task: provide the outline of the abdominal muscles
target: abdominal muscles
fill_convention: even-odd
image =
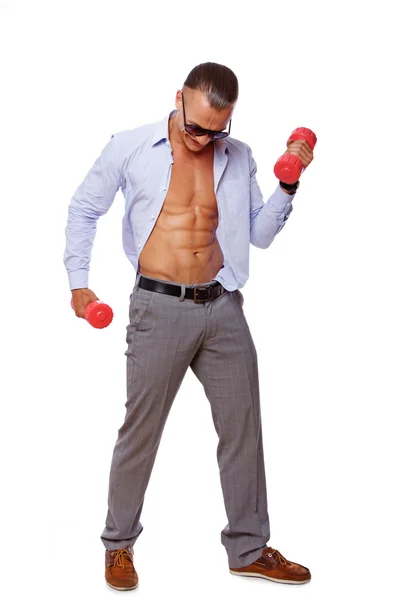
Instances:
[[[223,265],[224,257],[215,234],[218,224],[218,211],[215,198],[205,198],[204,194],[182,199],[182,192],[179,199],[170,191],[167,195],[162,209],[155,225],[139,257],[140,274],[150,277],[187,284],[200,283],[211,281],[217,274]]]

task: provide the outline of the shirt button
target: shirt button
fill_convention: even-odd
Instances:
[[[155,218],[154,214],[151,218],[151,220],[154,220]]]
[[[142,247],[140,243],[138,246],[138,248],[141,248]]]

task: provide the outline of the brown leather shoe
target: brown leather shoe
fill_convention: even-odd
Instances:
[[[286,560],[279,551],[270,547],[266,547],[259,558],[248,566],[241,568],[230,568],[230,573],[236,575],[259,577],[271,580],[279,583],[300,584],[310,581],[311,575],[309,569],[299,564]]]
[[[106,550],[105,557],[105,578],[108,585],[117,590],[130,590],[135,589],[138,585],[138,576],[133,564],[133,549],[129,548],[122,548],[124,549],[112,550]]]

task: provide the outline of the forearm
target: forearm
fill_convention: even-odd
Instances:
[[[68,210],[68,219],[65,231],[66,239],[66,245],[63,259],[66,270],[67,270],[70,289],[88,288],[88,275],[92,249],[96,232],[97,220],[83,215],[72,203]]]
[[[292,202],[295,194],[290,195],[278,185],[276,189],[265,204],[262,205],[261,208],[253,212],[251,216],[250,241],[254,246],[265,249],[270,245],[277,234],[284,226],[289,216],[293,209]]]

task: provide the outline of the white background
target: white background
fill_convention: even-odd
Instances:
[[[399,386],[399,158],[398,31],[394,11],[396,2],[225,2],[52,1],[0,2],[1,102],[0,168],[1,172],[1,435],[2,487],[0,539],[2,588],[8,597],[101,598],[116,594],[104,581],[104,548],[100,539],[106,515],[109,470],[113,446],[125,413],[125,340],[129,299],[136,274],[122,250],[121,229],[124,201],[120,191],[107,215],[98,221],[88,286],[115,311],[111,327],[97,331],[73,314],[69,304],[71,296],[63,260],[67,207],[74,192],[113,133],[162,119],[174,108],[176,92],[194,65],[208,60],[228,65],[239,77],[240,93],[232,124],[232,136],[250,144],[258,164],[258,180],[266,202],[277,185],[272,166],[286,148],[286,141],[293,128],[306,125],[318,134],[314,161],[303,176],[289,221],[267,251],[251,247],[250,279],[243,289],[244,309],[258,353],[271,536],[269,543],[289,559],[310,567],[312,582],[296,587],[230,575],[220,532],[227,523],[216,460],[217,439],[204,389],[189,369],[171,410],[146,494],[141,520],[144,529],[134,551],[140,584],[135,593],[144,598],[175,597],[288,598],[298,594],[319,600],[366,595],[394,598],[399,564],[398,422]]]

